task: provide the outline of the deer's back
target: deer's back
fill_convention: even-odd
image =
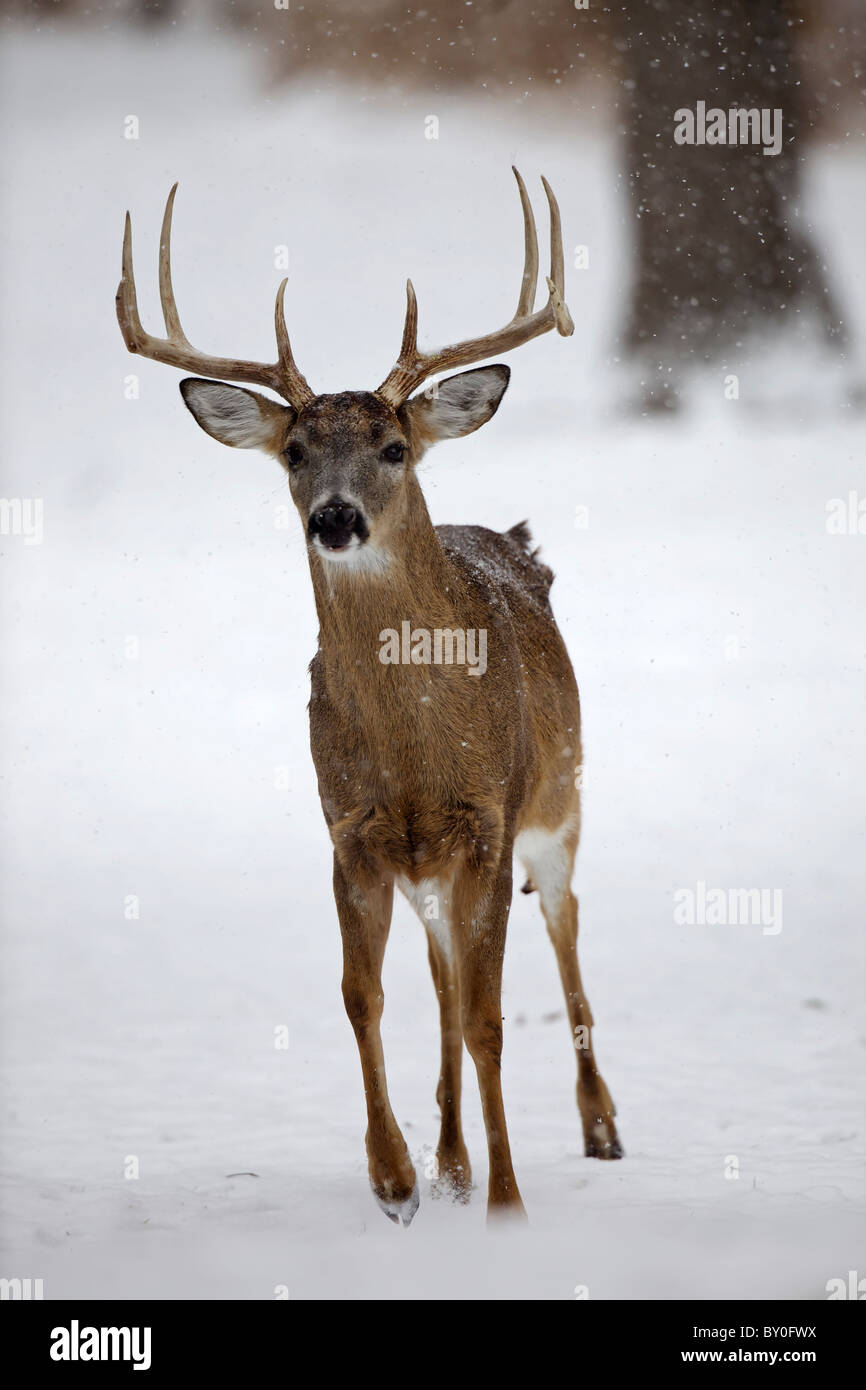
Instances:
[[[482,588],[500,588],[511,604],[527,603],[539,607],[552,620],[549,598],[549,591],[554,577],[551,569],[540,560],[538,550],[532,550],[532,539],[527,522],[520,522],[504,534],[479,526],[440,525],[434,528],[443,548],[450,557],[468,568]]]
[[[553,615],[549,595],[554,573],[539,557],[526,522],[521,522],[503,534],[478,526],[438,526],[436,530],[440,543],[466,580],[498,608],[507,610],[510,631],[518,654],[520,681],[514,692],[515,716],[519,705],[524,707],[530,742],[529,773],[518,823],[526,826],[557,826],[577,809],[579,801],[575,786],[575,769],[582,763],[578,688],[569,656]]]

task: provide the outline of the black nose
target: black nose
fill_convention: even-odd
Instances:
[[[362,540],[366,539],[367,530],[363,517],[357,508],[338,497],[330,499],[326,505],[313,513],[309,519],[308,532],[311,539],[317,537],[324,546],[330,549],[341,549],[348,545],[353,536],[358,536]]]

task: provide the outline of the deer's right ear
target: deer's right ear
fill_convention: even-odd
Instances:
[[[231,447],[260,449],[268,453],[279,454],[283,448],[287,431],[295,419],[296,413],[291,406],[280,404],[256,392],[220,382],[197,378],[187,378],[180,382],[180,391],[185,404],[203,430],[218,441]]]

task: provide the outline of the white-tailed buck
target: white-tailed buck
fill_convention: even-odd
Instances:
[[[578,1070],[577,1097],[587,1156],[620,1158],[614,1106],[594,1059],[590,1015],[577,960],[578,905],[570,886],[580,829],[580,796],[574,769],[582,763],[579,700],[573,671],[548,601],[552,574],[532,550],[525,523],[503,534],[477,526],[432,526],[414,467],[431,443],[470,434],[494,416],[509,381],[509,368],[497,364],[447,377],[432,391],[410,394],[434,376],[506,352],[551,329],[568,336],[574,327],[564,301],[564,266],[558,205],[545,180],[551,226],[551,265],[546,305],[533,313],[538,267],[536,228],[525,186],[515,169],[524,214],[525,264],[516,312],[505,328],[428,354],[417,347],[417,307],[411,281],[400,353],[395,365],[376,391],[316,395],[294,363],[283,312],[285,280],[277,292],[275,318],[278,359],[273,365],[208,356],[192,348],[181,327],[172,289],[169,251],[174,188],[168,197],[161,237],[158,275],[166,338],[146,334],[137,311],[128,214],[116,312],[129,351],[204,376],[179,383],[184,402],[204,431],[227,446],[266,450],[282,463],[304,528],[321,636],[312,667],[311,745],[323,811],[334,847],[333,882],[343,944],[343,996],[359,1049],[368,1113],[367,1147],[371,1187],[384,1212],[405,1225],[420,1201],[413,1163],[389,1103],[380,1028],[383,1005],[381,972],[396,885],[423,920],[441,1019],[439,1182],[462,1200],[470,1194],[471,1170],[461,1126],[461,1062],[464,1041],[477,1069],[489,1150],[489,1208],[524,1212],[512,1165],[501,1088],[501,977],[515,853],[538,894],[560,971]],[[225,382],[257,383],[282,397],[284,403]]]

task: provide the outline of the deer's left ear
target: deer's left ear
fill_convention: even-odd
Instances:
[[[289,405],[282,405],[256,392],[215,381],[197,378],[187,378],[180,382],[180,389],[184,402],[202,429],[218,441],[231,447],[256,448],[272,454],[280,454],[287,433],[297,414]]]
[[[410,399],[401,409],[400,413],[408,423],[413,441],[423,448],[443,439],[463,437],[478,429],[494,415],[509,383],[510,369],[506,365],[498,364],[464,372],[439,382],[432,393],[423,392]]]

